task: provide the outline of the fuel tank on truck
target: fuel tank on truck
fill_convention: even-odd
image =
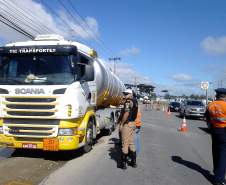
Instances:
[[[96,80],[97,94],[97,106],[100,107],[105,107],[111,105],[115,106],[119,105],[123,95],[122,93],[125,89],[125,87],[124,85],[115,74],[114,74],[105,66],[104,62],[100,59],[96,58],[94,62],[95,76]]]

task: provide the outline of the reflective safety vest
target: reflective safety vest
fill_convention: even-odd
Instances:
[[[141,119],[142,115],[140,111],[138,111],[136,120],[135,121],[136,126],[139,127],[142,125]]]
[[[213,126],[214,127],[222,128],[226,127],[226,102],[222,100],[218,100],[214,101],[210,103],[209,104],[207,108],[208,112],[209,112],[210,122]]]

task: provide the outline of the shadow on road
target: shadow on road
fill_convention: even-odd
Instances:
[[[198,127],[199,129],[209,134],[210,134],[210,129],[209,129],[205,127]]]
[[[119,139],[115,138],[112,138],[108,141],[110,141],[109,144],[113,144],[113,148],[112,146],[109,150],[109,155],[111,159],[115,161],[118,168],[120,167],[120,160],[121,150],[120,146]]]
[[[81,149],[69,151],[62,151],[54,152],[50,152],[39,150],[20,149],[19,149],[17,149],[12,153],[11,158],[14,157],[19,157],[36,158],[42,158],[46,160],[55,161],[68,161],[79,157],[83,155],[83,151]]]
[[[178,156],[172,156],[172,161],[173,161],[177,163],[181,164],[187,167],[200,173],[211,183],[214,184],[214,176],[210,174],[210,172],[209,171],[204,169],[199,165],[195,163],[188,161],[185,160]]]
[[[5,156],[8,158],[18,157],[37,158],[41,158],[46,160],[55,161],[63,161],[61,162],[72,160],[82,156],[84,153],[81,147],[79,149],[67,151],[59,151],[55,152],[39,150],[25,149],[10,149],[12,150],[10,154],[6,156],[7,155],[3,153],[3,151],[0,152],[0,156]],[[99,134],[96,139],[95,142],[94,146],[102,143],[103,142],[102,138],[105,136],[101,134]]]
[[[0,148],[0,158],[7,158],[11,156],[14,151],[14,149],[6,148]]]
[[[178,114],[174,114],[174,116],[178,118],[183,119],[183,116],[181,116]]]

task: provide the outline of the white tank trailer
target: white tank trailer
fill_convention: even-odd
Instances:
[[[97,59],[94,63],[94,68],[96,80],[97,94],[97,106],[103,106],[105,107],[110,105],[117,106],[118,106],[120,102],[122,97],[122,93],[125,88],[124,84],[120,81],[118,77],[111,72],[104,64],[100,59]]]

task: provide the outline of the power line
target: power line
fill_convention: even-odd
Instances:
[[[7,16],[14,24],[16,22],[21,24],[22,25],[26,26],[26,27],[31,29],[29,30],[32,30],[36,32],[36,33],[40,33],[38,30],[34,29],[35,28],[30,25],[26,24],[27,23],[20,20],[22,19],[19,19],[10,13],[10,12],[0,8],[2,11],[2,13],[5,12],[4,15]]]
[[[93,36],[95,40],[96,38],[96,41],[100,42],[100,41],[97,36],[91,29],[89,25],[87,24],[86,20],[82,17],[74,6],[72,2],[69,0],[68,1],[71,7],[75,13],[79,18],[81,22],[82,23],[86,25],[85,26],[88,28],[89,32],[86,33],[89,34],[92,38]],[[78,21],[77,21],[82,28],[85,28],[83,27],[84,25],[80,24],[80,22]],[[86,32],[86,27],[85,29]],[[90,34],[91,31],[91,36]]]
[[[95,33],[92,32],[90,27],[86,22],[86,21],[79,13],[76,9],[73,4],[70,0],[69,1],[70,4],[72,9],[73,9],[75,13],[78,17],[77,19],[63,3],[61,0],[58,0],[58,1],[60,4],[68,13],[79,25],[84,31],[88,35],[92,38],[94,38],[95,41],[103,47],[101,48],[103,48],[110,53],[113,54],[113,53],[110,49],[106,48],[104,42],[99,39],[98,38],[95,34]],[[81,20],[76,20],[79,18]],[[83,26],[87,25],[86,26],[86,27]],[[89,28],[87,29],[87,26]],[[88,30],[89,30],[90,31],[86,31]]]
[[[34,33],[38,33],[38,34],[47,32],[55,32],[55,31],[45,25],[41,22],[32,14],[30,9],[26,7],[22,8],[20,8],[19,4],[15,5],[12,1],[8,1],[2,0],[2,4],[8,9],[8,11],[2,8],[1,7],[2,12],[1,16],[7,26],[11,25],[10,28],[12,28],[20,33],[24,33],[22,34],[30,38],[34,38]],[[106,47],[105,43],[100,39],[98,37],[91,29],[84,18],[82,17],[76,9],[71,1],[69,0],[69,2],[74,12],[76,13],[77,17],[74,16],[63,2],[64,1],[58,0],[60,4],[66,11],[79,25],[82,30],[88,35],[92,38],[106,50],[110,53],[114,53],[110,49]],[[50,9],[51,13],[55,14],[58,18],[64,24],[70,29],[74,30],[74,28],[64,20],[53,10],[45,3],[41,0],[38,0],[42,3],[40,4],[45,4],[45,6],[49,9]]]
[[[76,19],[72,13],[70,11],[64,4],[61,0],[58,0],[59,3],[66,11],[71,17],[72,19],[76,20]],[[89,36],[93,37],[94,36],[89,34],[91,33],[87,32],[87,31],[88,30],[84,29],[83,25],[80,25],[82,24],[78,21],[76,21],[80,26]]]
[[[53,32],[53,29],[52,29],[41,22],[38,18],[34,16],[30,9],[27,9],[29,8],[25,6],[22,8],[24,9],[20,8],[19,7],[19,4],[17,4],[18,6],[15,6],[15,4],[11,3],[13,2],[10,3],[14,5],[14,7],[18,7],[16,8],[21,10],[24,12],[19,11],[23,14],[23,15],[29,19],[33,24],[34,20],[36,24],[34,25],[38,28],[40,27],[38,27],[39,25],[43,27],[41,28],[46,31],[44,32]],[[15,2],[18,3],[18,1]]]
[[[0,22],[1,22],[14,30],[20,33],[29,38],[33,39],[34,38],[30,36],[25,33],[19,29],[11,25],[4,20],[3,21],[0,17]],[[1,18],[1,14],[0,16]]]
[[[72,29],[73,31],[73,29],[70,24],[69,24],[60,17],[48,4],[41,0],[39,0],[40,2],[41,3],[45,5],[51,12],[53,14],[57,17],[58,17],[59,20],[67,27],[69,28],[67,29]]]
[[[114,55],[114,52],[108,47],[106,45],[96,34],[92,31],[90,27],[87,23],[86,21],[80,14],[71,1],[72,0],[68,0],[69,3],[71,7],[81,20],[86,26],[87,28],[88,26],[89,31],[93,33],[92,34],[95,38],[95,40],[101,44],[102,44],[102,47],[110,53]]]
[[[11,28],[14,27],[14,30],[17,30],[15,31],[19,30],[19,33],[24,33],[22,34],[32,39],[34,39],[34,36],[29,33],[20,27],[16,24],[11,21],[4,16],[0,14],[0,17],[8,23],[9,23],[13,26],[10,26]],[[7,23],[6,25],[8,25]]]

